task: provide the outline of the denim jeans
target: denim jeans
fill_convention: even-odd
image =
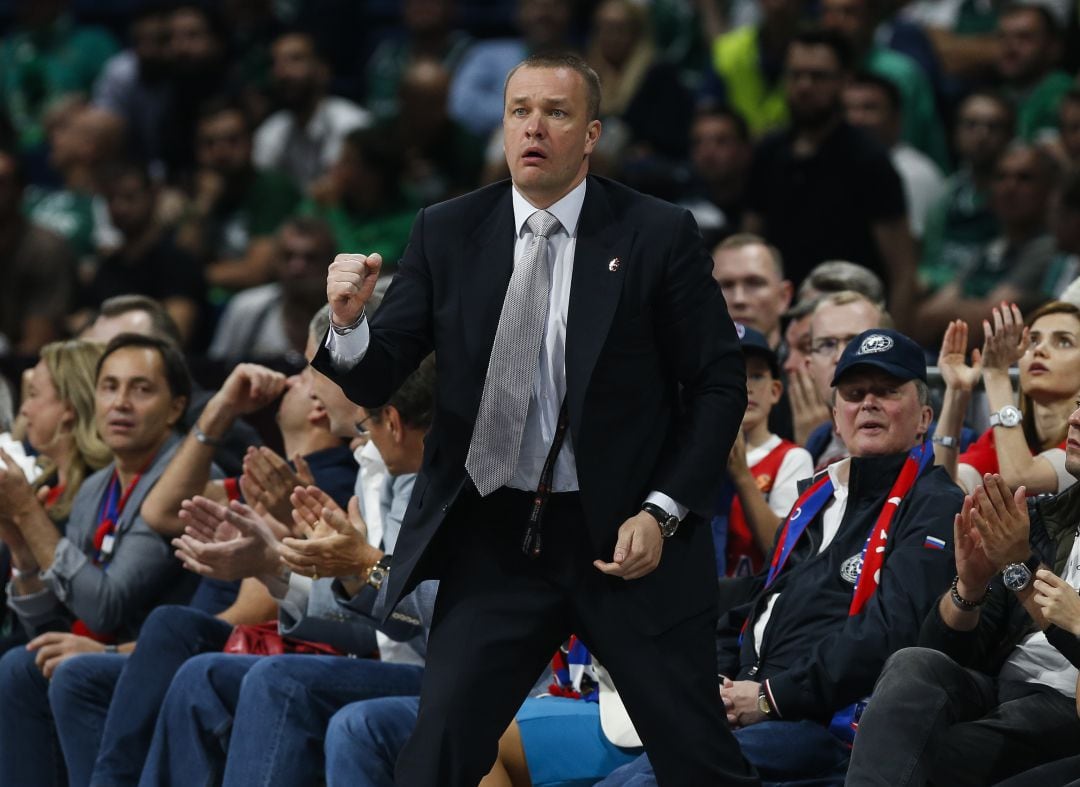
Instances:
[[[135,784],[138,780],[149,748],[157,715],[174,676],[186,660],[197,654],[220,651],[232,630],[230,625],[204,612],[186,606],[162,606],[151,612],[140,631],[136,650],[127,660],[117,682],[101,738],[100,749],[90,754],[95,785]],[[65,753],[69,750],[65,728],[61,726],[61,738]]]
[[[0,660],[0,761],[0,771],[5,784],[64,787],[67,783],[63,761],[48,700],[48,683],[34,662],[35,654],[21,646],[8,651]]]
[[[346,703],[378,696],[419,693],[421,667],[342,657],[302,655],[259,657],[205,653],[186,662],[173,680],[160,713],[140,785],[211,785],[223,779],[226,784],[260,785],[316,783],[323,775],[322,739],[331,716]]]
[[[56,668],[49,683],[48,696],[67,770],[69,783],[73,787],[82,787],[90,784],[94,763],[104,731],[106,717],[117,681],[128,659],[126,655],[94,653],[78,655],[63,662]]]
[[[374,699],[350,704],[338,711],[331,719],[325,738],[326,780],[328,787],[393,787],[395,764],[399,754],[414,729],[419,706],[419,696]]]
[[[847,746],[828,731],[824,725],[809,721],[777,721],[764,722],[733,730],[742,752],[759,773],[763,784],[842,785],[849,755]],[[656,787],[657,781],[647,755],[643,754],[634,762],[615,770],[601,783],[602,787]]]

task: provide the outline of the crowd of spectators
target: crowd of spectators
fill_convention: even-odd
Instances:
[[[14,784],[392,784],[393,759],[413,724],[436,583],[424,583],[383,621],[379,593],[420,464],[433,409],[435,359],[427,360],[380,409],[362,409],[309,364],[327,331],[326,268],[337,252],[380,253],[384,261],[374,304],[392,281],[419,209],[508,177],[501,136],[504,75],[530,53],[576,50],[600,76],[602,134],[589,170],[687,208],[698,224],[746,356],[749,403],[732,453],[715,459],[719,493],[712,523],[724,621],[718,634],[719,691],[744,751],[767,782],[830,784],[851,784],[1046,784],[1080,779],[1076,664],[1080,664],[1080,491],[1080,6],[1067,0],[553,0],[352,2],[151,0],[110,3],[32,0],[0,12],[0,551],[5,604],[0,620],[0,780]],[[653,781],[636,732],[614,733],[619,694],[586,652],[585,670],[537,682],[567,703],[600,698],[595,720],[528,702],[504,737],[488,785]],[[783,549],[811,478],[838,491],[799,547]],[[871,584],[859,581],[871,537],[888,557]],[[568,754],[602,727],[605,755]],[[556,752],[594,764],[590,773],[555,768]],[[881,507],[900,500],[892,530]],[[565,671],[573,642],[553,662]]]

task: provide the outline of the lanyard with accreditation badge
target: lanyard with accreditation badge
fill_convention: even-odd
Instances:
[[[116,527],[130,497],[150,463],[149,461],[132,479],[121,494],[119,475],[115,470],[102,502],[99,517],[99,523],[93,538],[94,555],[92,559],[94,564],[100,566],[108,563],[116,546]]]

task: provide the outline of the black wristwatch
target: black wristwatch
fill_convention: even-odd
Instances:
[[[657,521],[663,538],[669,538],[676,533],[680,523],[679,517],[671,515],[658,505],[650,502],[646,502],[642,504],[641,510],[653,516]]]
[[[1032,554],[1025,561],[1018,563],[1010,563],[1001,571],[1004,586],[1014,592],[1018,593],[1028,588],[1041,561],[1036,555]]]

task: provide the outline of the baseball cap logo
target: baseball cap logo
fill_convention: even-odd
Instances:
[[[892,348],[894,343],[892,338],[886,335],[878,334],[873,334],[868,336],[862,341],[858,350],[857,355],[877,353],[884,352]]]

